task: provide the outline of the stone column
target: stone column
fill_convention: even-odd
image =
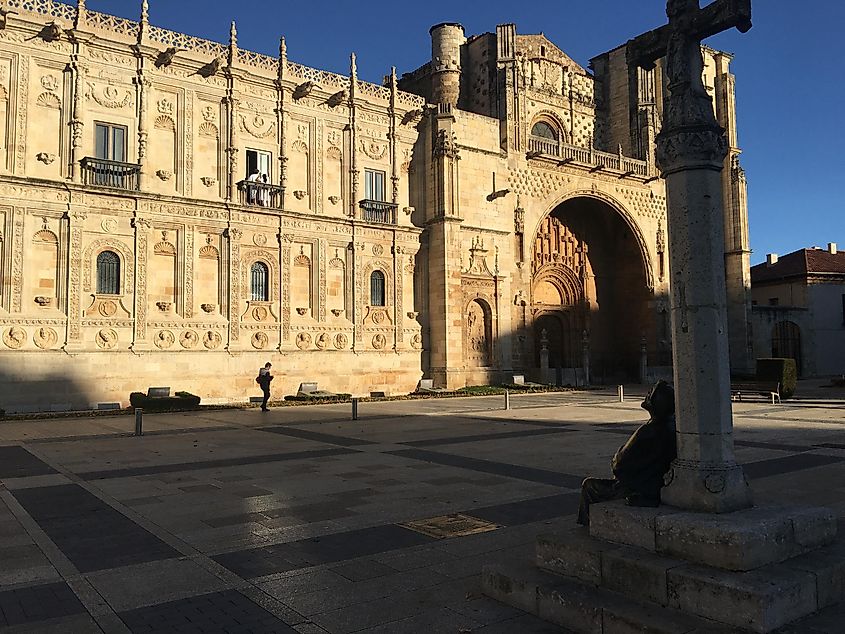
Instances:
[[[751,506],[751,494],[742,469],[735,461],[730,394],[730,368],[728,347],[721,172],[728,149],[723,130],[716,121],[712,105],[701,79],[703,63],[699,41],[678,28],[672,35],[668,47],[670,96],[667,102],[664,127],[657,139],[657,162],[667,186],[668,229],[671,288],[671,305],[678,455],[667,477],[669,481],[662,494],[663,502],[689,510],[712,512],[729,512]]]

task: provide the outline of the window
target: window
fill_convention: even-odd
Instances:
[[[95,123],[95,158],[120,162],[126,162],[126,147],[127,131],[126,127],[103,123]]]
[[[558,133],[550,124],[544,121],[539,121],[532,126],[531,135],[533,136],[556,141],[558,140]]]
[[[383,171],[365,170],[365,177],[364,181],[365,189],[365,194],[364,198],[367,200],[380,201],[385,201],[385,174]]]
[[[97,271],[97,294],[120,294],[120,258],[116,253],[107,250],[98,254],[96,263]]]
[[[385,274],[381,271],[377,270],[372,272],[370,278],[371,306],[385,306]]]
[[[246,178],[257,171],[259,178],[263,182],[263,175],[267,176],[267,182],[272,182],[272,176],[271,163],[272,155],[270,152],[246,149]]]
[[[267,265],[262,262],[258,261],[252,264],[251,271],[251,301],[269,301],[269,270]]]

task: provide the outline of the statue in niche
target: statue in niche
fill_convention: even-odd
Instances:
[[[489,343],[488,339],[487,326],[484,309],[476,300],[470,303],[466,316],[466,336],[468,356],[479,366],[484,366],[489,365]]]

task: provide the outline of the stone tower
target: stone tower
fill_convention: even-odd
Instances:
[[[461,79],[461,53],[462,47],[466,42],[463,26],[457,23],[442,23],[431,27],[430,32],[432,44],[432,53],[431,98],[434,103],[457,106],[460,95]]]

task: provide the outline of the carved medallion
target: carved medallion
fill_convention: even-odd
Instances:
[[[49,91],[56,91],[59,84],[58,80],[55,75],[50,74],[42,76],[40,82],[43,88]]]
[[[317,347],[322,350],[325,349],[331,345],[331,337],[326,333],[322,333],[318,335],[315,342]]]
[[[381,324],[385,321],[387,316],[384,311],[379,310],[374,312],[372,316],[372,319],[375,324]]]
[[[411,339],[411,346],[415,349],[420,349],[422,346],[422,338],[420,334],[416,332]]]
[[[347,336],[343,333],[338,333],[334,339],[334,344],[335,348],[341,350],[346,348],[348,344],[348,340]]]
[[[253,318],[257,321],[264,321],[268,315],[268,311],[266,307],[258,306],[253,309],[252,314]]]
[[[161,349],[167,349],[171,347],[175,341],[175,337],[170,330],[162,330],[157,332],[154,338],[154,342],[157,347]]]
[[[266,333],[262,332],[257,332],[253,334],[251,340],[252,346],[257,349],[262,349],[266,348],[269,342],[269,339]]]
[[[374,244],[372,248],[372,252],[374,256],[380,256],[382,255],[384,250],[382,245],[378,244]]]
[[[310,347],[312,340],[311,334],[304,332],[299,332],[296,337],[296,345],[299,349],[304,350],[308,349]]]
[[[199,337],[197,333],[193,330],[185,330],[180,336],[180,343],[183,348],[190,349],[196,347],[199,341]]]
[[[26,331],[22,328],[15,326],[13,326],[6,331],[3,336],[3,340],[6,346],[12,349],[20,349],[23,345],[26,339],[27,335]]]
[[[114,315],[117,310],[117,306],[115,302],[111,300],[105,300],[100,303],[98,308],[98,312],[105,317],[110,317]]]
[[[253,240],[254,244],[258,246],[265,246],[267,243],[267,235],[258,233],[253,235]]]
[[[113,233],[117,229],[118,223],[116,219],[112,218],[104,218],[101,222],[101,227],[104,232],[109,233]]]
[[[208,330],[203,337],[203,345],[208,349],[215,349],[219,347],[222,342],[222,338],[220,334],[214,331]]]
[[[110,350],[116,348],[118,341],[118,336],[115,330],[111,329],[102,329],[96,334],[95,341],[98,347],[105,350]]]
[[[51,328],[43,327],[36,330],[33,339],[34,344],[39,348],[44,349],[49,349],[55,346],[58,340],[57,332]]]
[[[373,348],[379,350],[383,349],[386,345],[386,338],[383,334],[379,333],[373,336],[372,343]]]

